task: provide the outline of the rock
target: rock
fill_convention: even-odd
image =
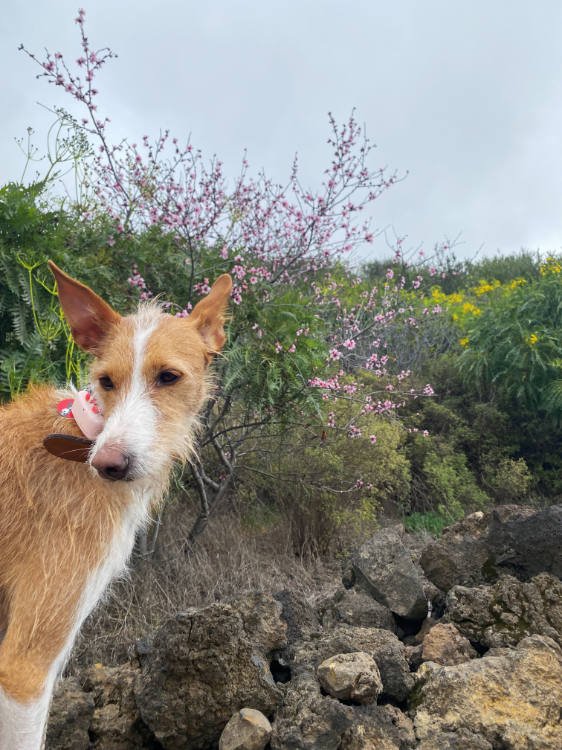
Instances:
[[[432,732],[416,746],[416,750],[457,750],[494,750],[498,746],[494,746],[481,736],[465,728],[463,728],[458,731],[450,732],[437,730]]]
[[[375,702],[382,691],[383,686],[377,665],[372,656],[364,652],[355,652],[335,655],[323,661],[317,669],[317,674],[320,684],[329,695],[340,700],[351,700],[364,704]]]
[[[381,604],[368,594],[356,589],[348,590],[344,588],[338,590],[334,596],[322,602],[317,608],[322,625],[326,628],[330,628],[340,623],[363,627],[373,627],[386,629],[395,632],[395,621],[388,607]]]
[[[404,701],[413,687],[414,679],[410,671],[404,645],[392,634],[387,631],[379,629],[372,629],[366,643],[370,644],[372,656],[377,664],[383,684],[383,693],[390,698],[400,702]]]
[[[415,645],[422,644],[425,637],[438,621],[432,617],[428,617],[422,621],[421,626],[416,634],[409,635],[404,637],[403,640],[406,644],[411,645]]]
[[[558,750],[562,745],[562,726],[560,722],[560,707],[562,703],[562,650],[552,639],[541,636],[531,636],[522,640],[515,649],[500,649],[492,654],[454,666],[439,666],[429,661],[419,669],[419,681],[411,699],[416,735],[423,750],[442,748],[485,750],[500,748],[532,750]]]
[[[269,741],[272,731],[271,725],[267,718],[261,712],[251,708],[243,708],[233,715],[222,732],[219,743],[219,750],[263,750]]]
[[[449,623],[437,623],[426,635],[423,641],[422,650],[422,661],[432,661],[441,665],[453,665],[462,663],[477,656],[477,654],[471,645],[469,640],[460,634],[456,627]]]
[[[439,588],[446,593],[455,584],[473,585],[483,581],[483,570],[489,555],[486,544],[490,515],[479,512],[471,515],[444,530],[440,538],[428,544],[423,551],[420,558],[420,563],[426,576]]]
[[[401,617],[412,619],[421,619],[427,615],[427,602],[421,570],[414,562],[411,554],[402,540],[403,530],[398,527],[390,527],[379,531],[359,549],[351,559],[357,584],[363,588],[379,602]]]
[[[511,574],[522,580],[527,580],[542,571],[562,578],[562,505],[557,505],[539,511],[523,506],[500,506],[487,513],[473,514],[445,530],[441,538],[432,542],[423,550],[420,561],[425,574],[437,587],[446,592],[455,585],[473,586],[493,582],[505,574]]]
[[[281,701],[282,692],[274,682],[269,667],[270,652],[285,646],[286,625],[280,618],[281,605],[271,597],[260,594],[251,594],[227,603],[219,603],[187,611],[167,621],[157,632],[141,660],[142,674],[136,682],[135,697],[143,721],[166,750],[179,750],[188,747],[192,750],[202,750],[216,743],[224,726],[233,713],[243,706],[251,706],[269,716]]]
[[[434,539],[433,535],[423,530],[421,531],[410,532],[402,534],[402,541],[409,551],[415,563],[419,563],[421,555],[426,546]]]
[[[353,714],[353,724],[343,735],[340,750],[408,750],[415,747],[415,736],[412,721],[397,708],[391,705],[373,705],[355,708]]]
[[[134,690],[139,674],[139,668],[128,663],[115,667],[109,667],[99,664],[86,670],[84,677],[85,688],[94,697],[95,709],[90,726],[90,735],[95,743],[95,747],[104,750],[132,750],[143,746],[150,737],[150,732],[142,723],[135,699]]]
[[[405,656],[408,662],[411,671],[413,672],[417,671],[423,660],[422,657],[422,651],[423,647],[421,643],[416,645],[405,645]]]
[[[90,738],[88,733],[94,710],[94,700],[92,694],[84,692],[76,678],[68,678],[61,681],[56,690],[51,706],[46,742],[46,750],[83,750],[89,747]]]
[[[302,597],[292,591],[286,589],[274,594],[274,598],[281,604],[282,608],[281,616],[287,626],[287,637],[288,641],[292,641],[308,632],[318,630],[320,623],[315,609]]]
[[[541,572],[547,572],[562,579],[562,505],[557,505],[532,513],[527,513],[503,519],[498,508],[492,515],[488,537],[488,546],[491,551],[491,563],[500,571],[509,573],[522,580],[527,580]]]
[[[342,624],[332,630],[316,636],[302,639],[293,644],[289,652],[293,674],[297,675],[306,672],[314,674],[321,662],[335,654],[342,654],[363,651],[371,655],[376,662],[383,684],[383,693],[394,700],[404,701],[413,686],[414,682],[405,653],[405,647],[394,634],[386,630],[374,628],[361,628]]]
[[[343,734],[353,723],[353,710],[330,696],[322,696],[315,675],[303,672],[288,684],[283,704],[277,712],[272,727],[271,750],[336,750],[340,747]]]
[[[330,696],[321,694],[316,672],[321,663],[335,654],[348,654],[361,651],[372,657],[377,666],[381,678],[383,691],[382,695],[394,700],[404,701],[413,686],[414,679],[405,656],[405,648],[393,633],[382,629],[356,627],[340,623],[332,631],[309,634],[290,645],[286,653],[290,662],[293,677],[287,685],[283,704],[276,712],[271,743],[272,750],[335,750],[340,747],[344,733],[353,727],[356,719],[363,721],[363,714],[357,715],[358,708],[344,705]],[[350,735],[348,741],[359,742],[355,735]]]
[[[562,581],[546,572],[536,576],[530,582],[522,582],[511,576],[505,576],[492,586],[480,586],[472,588],[454,586],[447,596],[445,619],[453,623],[464,636],[486,648],[515,645],[525,636],[535,634],[547,635],[562,646]]]
[[[352,564],[348,563],[343,571],[342,576],[342,584],[345,589],[351,589],[356,583],[356,578],[354,570]]]

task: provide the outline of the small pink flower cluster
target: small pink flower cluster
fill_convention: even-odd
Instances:
[[[276,291],[304,282],[313,290],[320,317],[326,321],[329,334],[325,371],[307,380],[309,387],[320,390],[325,400],[344,398],[358,404],[357,414],[392,414],[410,399],[434,394],[428,383],[421,393],[406,387],[412,363],[404,359],[410,347],[396,342],[418,340],[420,323],[407,294],[422,287],[424,277],[418,273],[408,286],[405,273],[408,267],[403,238],[395,238],[393,266],[387,269],[383,283],[366,288],[359,275],[350,273],[344,281],[332,276],[330,269],[357,247],[376,240],[365,211],[397,181],[397,175],[368,166],[374,147],[353,114],[341,125],[329,114],[331,159],[319,189],[313,191],[302,186],[296,156],[286,183],[276,183],[262,172],[252,177],[245,154],[237,178],[230,185],[224,175],[222,162],[214,156],[209,162],[188,140],[182,144],[166,130],[153,140],[144,134],[139,143],[109,142],[109,119],[97,115],[98,90],[93,85],[98,72],[115,54],[108,48],[93,50],[85,33],[85,13],[81,8],[75,20],[80,29],[81,53],[74,65],[68,64],[61,53],[46,53],[42,59],[20,47],[42,69],[38,76],[63,89],[86,110],[77,127],[97,142],[97,150],[88,165],[88,178],[96,206],[112,219],[115,228],[106,241],[112,247],[116,236],[155,228],[167,234],[185,252],[190,294],[201,297],[210,292],[210,271],[201,261],[214,251],[218,270],[228,270],[234,278],[232,301],[239,306],[246,300],[266,304],[275,298]],[[276,354],[290,355],[306,347],[307,328],[299,328],[292,341],[270,341]],[[153,295],[135,265],[127,282],[146,300]],[[378,380],[376,387],[362,385],[356,375],[362,369]],[[357,287],[359,302],[347,305],[349,287]],[[352,422],[346,427],[350,437],[359,437],[362,431]],[[264,338],[263,330],[257,323],[249,327],[256,339]],[[439,304],[422,312],[426,316],[443,312]],[[432,262],[421,248],[417,254],[420,264]],[[186,317],[191,309],[191,299],[177,315]],[[440,273],[436,265],[428,265],[430,278]],[[330,411],[328,426],[336,428],[335,413]]]
[[[347,254],[360,244],[374,241],[369,219],[363,217],[366,209],[397,181],[396,174],[387,175],[385,169],[371,169],[368,162],[374,147],[352,114],[341,126],[330,113],[331,135],[327,142],[332,151],[331,161],[319,190],[313,191],[301,186],[296,156],[286,184],[276,183],[262,173],[251,177],[247,158],[243,157],[240,172],[232,187],[227,186],[222,163],[217,157],[206,163],[201,152],[188,141],[183,145],[166,130],[152,142],[146,134],[139,144],[122,141],[111,145],[107,128],[109,118],[100,119],[95,101],[99,93],[92,85],[101,68],[115,55],[109,48],[93,51],[85,32],[85,12],[80,10],[76,19],[80,29],[82,53],[73,66],[58,51],[54,56],[47,51],[43,59],[21,47],[41,69],[40,75],[69,93],[86,111],[78,126],[98,141],[98,149],[89,166],[88,178],[99,207],[114,220],[117,233],[156,226],[172,235],[190,258],[195,282],[201,251],[215,246],[222,261],[231,262],[231,271],[235,279],[233,301],[240,305],[245,294],[254,293],[260,282],[292,284],[331,265],[336,257]],[[205,282],[191,283],[191,290],[204,294]]]
[[[131,275],[128,279],[128,284],[132,287],[138,289],[140,293],[140,300],[145,301],[153,296],[151,291],[148,288],[144,279],[140,273],[137,265],[133,264],[131,271]]]

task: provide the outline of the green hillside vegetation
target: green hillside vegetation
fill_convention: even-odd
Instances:
[[[263,282],[262,292],[233,307],[226,355],[216,363],[225,414],[206,414],[234,436],[235,467],[216,503],[215,512],[236,512],[250,535],[283,528],[298,553],[322,553],[331,548],[345,549],[373,531],[381,512],[403,517],[407,526],[435,532],[466,513],[500,503],[550,504],[562,500],[562,462],[559,439],[562,414],[562,258],[520,253],[509,256],[460,262],[450,256],[429,273],[427,264],[391,260],[353,269],[336,259],[315,272],[276,285],[274,295]],[[182,310],[206,291],[192,282],[190,298],[184,247],[158,227],[133,229],[115,235],[111,219],[100,212],[80,221],[73,207],[51,201],[46,186],[9,184],[0,189],[0,397],[5,400],[15,397],[32,382],[86,381],[86,359],[71,343],[45,262],[50,259],[93,288],[123,313],[138,305],[140,287],[128,282],[134,268],[147,289],[158,290],[171,312]],[[355,310],[372,290],[388,284],[389,274],[406,279],[392,299],[398,313],[379,330],[387,356],[385,390],[401,389],[403,380],[415,395],[387,413],[355,409],[354,392],[375,392],[381,376],[356,360],[341,361],[339,390],[348,397],[326,398],[326,388],[309,385],[316,378],[336,377],[330,352],[342,322],[328,303],[331,293],[341,309]],[[199,248],[198,283],[233,267],[217,245]],[[175,484],[176,503],[195,515],[197,506],[196,478],[185,469]],[[210,439],[203,440],[202,466],[207,477],[221,475],[221,460]],[[363,314],[368,321],[381,311],[376,305]]]

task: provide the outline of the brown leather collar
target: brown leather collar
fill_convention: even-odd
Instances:
[[[89,454],[95,442],[85,437],[76,437],[71,435],[59,433],[53,433],[46,436],[42,442],[47,451],[56,456],[64,459],[84,463],[87,461]]]

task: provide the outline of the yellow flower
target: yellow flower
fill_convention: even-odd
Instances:
[[[478,286],[472,290],[479,296],[487,293],[501,286],[501,282],[495,279],[490,282],[483,279],[481,279]]]
[[[476,295],[481,296],[493,290],[493,287],[489,284],[483,280],[481,280],[478,286],[474,288],[474,293],[475,291]]]
[[[462,302],[463,298],[463,297],[462,293],[453,293],[447,296],[447,301],[452,304],[456,304]]]
[[[469,339],[466,337],[464,337],[459,340],[459,344],[463,347],[467,347],[469,343]]]
[[[511,281],[509,285],[509,289],[512,290],[522,285],[526,284],[526,280],[522,278],[516,278]]]
[[[463,305],[462,310],[464,314],[467,314],[480,315],[482,310],[472,303],[466,301]]]
[[[526,343],[530,346],[534,346],[537,342],[538,338],[537,334],[533,333],[526,339]]]
[[[543,264],[539,267],[540,274],[543,276],[551,274],[557,274],[562,272],[562,263],[553,256],[548,256]]]

